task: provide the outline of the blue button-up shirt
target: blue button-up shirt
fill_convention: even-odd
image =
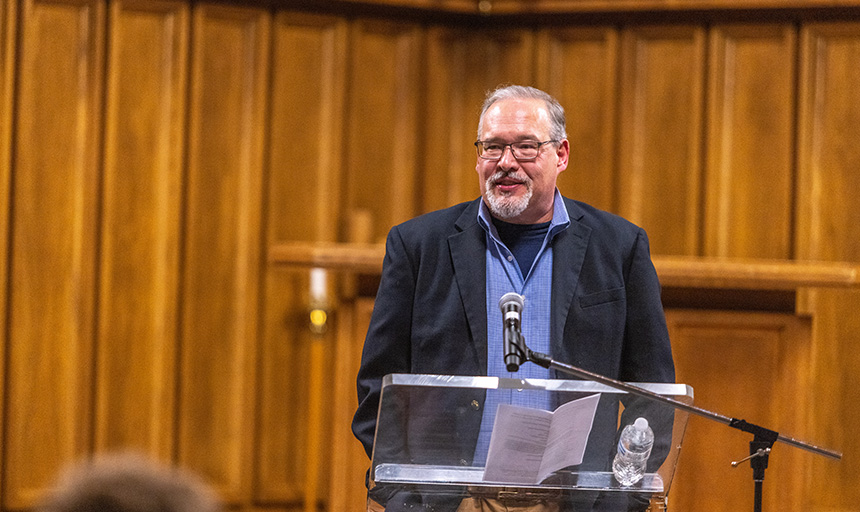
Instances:
[[[478,215],[478,222],[486,232],[487,243],[486,258],[486,280],[488,349],[487,375],[499,377],[549,379],[549,370],[527,362],[515,373],[508,372],[503,359],[503,319],[497,303],[505,293],[516,292],[524,297],[521,326],[526,345],[533,351],[550,354],[550,330],[552,270],[552,239],[571,224],[560,192],[556,189],[552,219],[543,243],[530,268],[521,270],[513,254],[500,239],[486,204],[482,202]],[[511,390],[488,392],[473,465],[484,466],[497,407],[501,402],[534,408],[548,409],[550,405],[547,395],[532,393],[524,393]]]

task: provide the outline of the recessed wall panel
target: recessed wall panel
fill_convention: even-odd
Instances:
[[[93,383],[92,374],[96,248],[99,166],[97,155],[100,127],[104,12],[99,1],[26,1],[20,3],[20,41],[13,149],[12,207],[8,320],[9,343],[7,352],[2,503],[8,508],[30,507],[62,466],[88,452],[90,445]]]
[[[789,258],[792,253],[792,223],[794,166],[795,82],[796,39],[794,25],[734,25],[713,27],[710,33],[707,122],[705,255],[727,257]]]
[[[270,21],[266,11],[201,4],[195,8],[193,18],[188,168],[184,233],[180,365],[180,416],[178,420],[178,461],[202,473],[230,503],[250,493],[252,472],[253,420],[261,277],[260,258],[262,230],[263,150],[267,106],[268,52]]]
[[[345,190],[343,216],[363,216],[368,226],[367,241],[381,242],[390,227],[417,214],[415,183],[421,151],[417,129],[419,100],[418,63],[420,32],[416,26],[377,21],[358,21],[351,27],[348,99],[349,110],[346,122],[348,159],[346,163]]]
[[[176,2],[114,2],[110,8],[110,51],[108,63],[102,222],[101,236],[98,350],[98,383],[96,401],[96,443],[98,450],[125,449],[132,447],[167,460],[171,458],[175,401],[178,297],[180,260],[179,248],[182,219],[182,199],[188,17],[186,5]]]
[[[860,149],[856,135],[860,130],[860,23],[823,23],[804,26],[801,32],[800,118],[798,151],[797,222],[797,258],[832,261],[860,261],[860,211],[857,207],[857,198],[860,193]],[[808,307],[816,314],[816,352],[811,361],[815,394],[819,397],[812,405],[816,441],[843,451],[846,455],[839,463],[818,458],[811,461],[811,477],[806,485],[810,505],[836,509],[860,499],[860,491],[853,478],[860,469],[860,462],[848,455],[860,450],[860,445],[851,434],[853,427],[860,419],[859,412],[845,404],[860,402],[860,391],[856,385],[856,368],[860,368],[860,359],[856,347],[860,339],[860,318],[856,313],[860,307],[860,292],[817,290],[810,294]]]
[[[701,160],[703,91],[703,75],[705,71],[705,34],[703,28],[692,26],[673,26],[669,27],[639,27],[625,30],[623,38],[618,158],[618,213],[645,228],[649,235],[651,250],[653,254],[696,255],[700,249],[700,222],[703,216],[701,202],[702,164]]]

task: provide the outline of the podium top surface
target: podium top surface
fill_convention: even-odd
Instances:
[[[546,379],[521,379],[480,376],[465,376],[418,374],[389,374],[384,377],[382,385],[383,389],[390,386],[412,386],[423,387],[456,388],[529,390],[555,392],[600,393],[623,394],[627,392],[595,382],[580,380]],[[693,388],[687,384],[669,383],[628,383],[659,395],[693,398]]]

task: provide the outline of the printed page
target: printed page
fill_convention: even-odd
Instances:
[[[581,463],[593,421],[600,395],[596,394],[563,404],[553,412],[504,404],[499,405],[494,423],[483,480],[489,482],[520,484],[532,484],[539,483],[552,473],[565,467]]]
[[[537,481],[541,481],[554,472],[569,466],[581,464],[592,426],[600,395],[595,394],[563,404],[556,409],[553,415],[551,424]]]
[[[529,484],[537,483],[547,439],[549,435],[553,413],[549,411],[514,406],[502,403],[497,410],[490,442],[483,480],[490,482]]]

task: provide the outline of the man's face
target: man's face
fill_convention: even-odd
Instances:
[[[567,167],[569,152],[568,140],[564,140],[557,144],[545,144],[540,147],[537,158],[533,160],[519,161],[514,157],[510,148],[505,148],[500,160],[489,160],[478,157],[476,167],[479,178],[481,193],[493,216],[512,223],[531,224],[550,221],[552,217],[554,193],[558,174]],[[495,102],[484,115],[480,141],[505,144],[526,141],[542,142],[550,139],[550,117],[543,100],[535,99],[508,99]]]

